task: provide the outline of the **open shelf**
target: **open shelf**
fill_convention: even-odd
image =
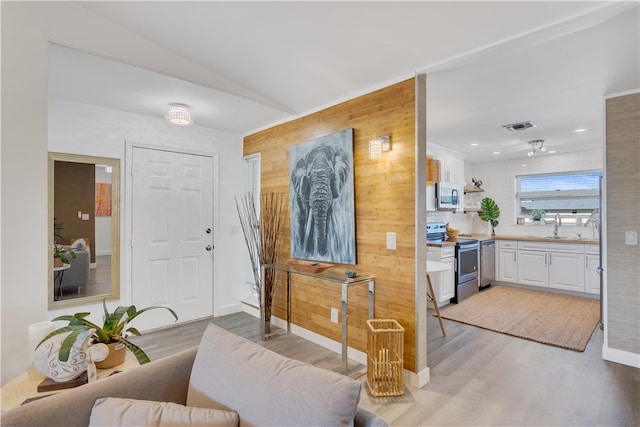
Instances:
[[[464,191],[465,194],[470,193],[477,193],[484,192],[485,190],[481,188],[473,187],[474,188],[466,187],[465,186]]]

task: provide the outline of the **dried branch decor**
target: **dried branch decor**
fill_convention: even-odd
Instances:
[[[261,214],[259,219],[255,205],[253,193],[249,192],[241,196],[236,196],[236,205],[250,258],[255,282],[255,288],[258,293],[259,300],[262,301],[262,295],[260,295],[260,285],[261,265],[276,263],[282,241],[279,235],[288,213],[288,200],[286,194],[276,193],[269,193],[261,194],[260,201]],[[275,289],[275,270],[269,268],[265,273],[265,286],[264,305],[263,309],[265,326],[270,323],[273,296]]]

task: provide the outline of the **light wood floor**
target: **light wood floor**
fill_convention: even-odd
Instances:
[[[96,257],[96,267],[89,270],[89,275],[87,284],[78,286],[76,290],[72,288],[65,291],[63,299],[68,300],[68,299],[81,298],[89,296],[109,294],[111,291],[111,255],[101,255]]]
[[[363,382],[361,405],[373,410],[395,426],[467,425],[482,426],[496,425],[521,426],[640,426],[640,370],[601,360],[603,333],[598,327],[584,353],[561,349],[445,320],[446,338],[442,337],[437,322],[430,317],[428,331],[428,363],[431,375],[431,381],[420,390],[406,385],[404,397],[373,398],[368,391],[364,366],[352,362],[352,377]],[[197,344],[206,325],[211,321],[230,331],[286,356],[338,372],[341,368],[340,355],[291,334],[277,337],[265,342],[260,341],[258,320],[244,312],[200,321],[159,331],[153,331],[134,339],[153,360]]]

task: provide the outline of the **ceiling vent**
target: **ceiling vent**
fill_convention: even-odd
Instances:
[[[501,126],[506,129],[513,132],[526,130],[527,129],[535,127],[535,126],[532,122],[528,121],[524,122],[517,123],[505,125]]]

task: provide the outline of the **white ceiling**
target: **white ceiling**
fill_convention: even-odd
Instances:
[[[469,162],[495,160],[494,151],[500,151],[503,159],[526,155],[528,139],[544,139],[548,149],[566,152],[596,148],[602,145],[602,95],[640,88],[638,2],[392,2],[78,2],[84,9],[184,58],[184,64],[209,71],[205,78],[183,66],[181,75],[167,76],[160,57],[130,65],[54,45],[50,47],[49,81],[50,96],[162,118],[168,102],[180,102],[192,105],[196,124],[244,135],[411,77],[417,72],[428,72],[428,141],[464,152]],[[508,133],[501,125],[531,119],[538,127],[521,133]],[[580,134],[572,132],[577,128],[589,129]]]

